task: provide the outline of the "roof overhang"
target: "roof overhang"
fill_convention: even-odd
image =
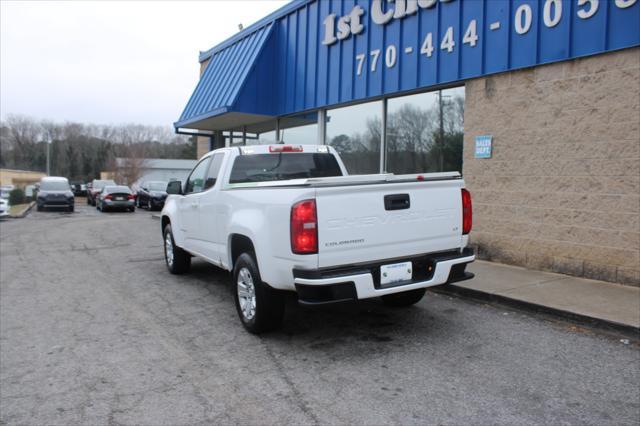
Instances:
[[[211,117],[204,117],[188,123],[175,123],[176,129],[188,129],[200,131],[207,131],[242,129],[245,125],[248,131],[254,133],[261,133],[267,131],[273,130],[274,124],[274,117],[266,115],[253,114],[237,112],[229,112]]]
[[[211,56],[210,61],[204,70],[196,87],[178,121],[173,124],[176,129],[185,128],[204,130],[219,130],[250,123],[238,121],[239,117],[250,118],[255,115],[254,121],[265,121],[264,117],[258,114],[266,113],[263,109],[257,108],[255,84],[257,73],[256,68],[263,52],[271,39],[273,32],[274,25],[270,23],[260,28],[243,38],[235,40]],[[246,101],[248,95],[253,95],[252,101]],[[240,106],[238,100],[242,97],[245,101]],[[254,84],[248,89],[247,84]],[[261,95],[262,99],[268,98]]]

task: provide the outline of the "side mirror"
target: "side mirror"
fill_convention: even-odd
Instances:
[[[167,194],[176,194],[181,195],[182,193],[182,185],[181,181],[171,181],[167,186],[167,191],[166,189]]]

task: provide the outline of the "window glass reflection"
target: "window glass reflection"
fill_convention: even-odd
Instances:
[[[380,155],[382,112],[382,104],[380,101],[331,110],[327,110],[326,125],[326,143],[334,147],[340,155],[347,169],[349,174],[365,174],[378,173],[380,169]]]
[[[281,139],[284,143],[297,145],[304,144],[322,144],[318,140],[318,112],[312,112],[310,113],[302,114],[291,117],[285,117],[280,120],[280,125]]]
[[[389,99],[387,107],[386,171],[399,174],[446,171],[462,171],[463,128],[464,106],[464,87]]]

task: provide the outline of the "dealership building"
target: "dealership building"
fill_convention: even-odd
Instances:
[[[640,286],[640,0],[296,0],[199,56],[201,78],[175,126],[177,131],[198,135],[198,156],[218,147],[283,141],[289,144],[329,144],[340,152],[350,174],[461,171],[473,197],[474,225],[471,240],[482,259],[630,285]]]

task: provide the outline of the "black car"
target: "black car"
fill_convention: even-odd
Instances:
[[[38,211],[42,211],[47,208],[64,208],[70,212],[74,211],[75,200],[67,179],[63,177],[45,177],[41,179],[36,200]]]
[[[162,208],[167,197],[166,187],[167,189],[168,182],[160,181],[143,182],[137,192],[137,198],[136,203],[137,207],[147,207],[149,210],[162,209]]]
[[[106,186],[114,186],[117,184],[112,180],[102,180],[94,179],[91,184],[87,189],[87,204],[96,206],[96,197],[102,190]]]
[[[80,182],[71,182],[71,189],[75,196],[85,196],[87,191],[86,186],[84,183]]]

